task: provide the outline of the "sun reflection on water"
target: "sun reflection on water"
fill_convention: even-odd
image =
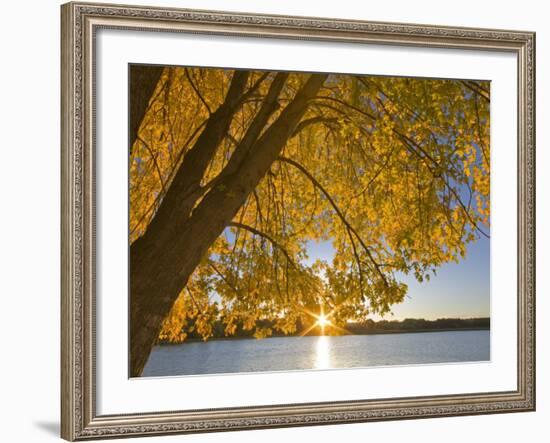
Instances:
[[[315,369],[326,369],[330,368],[330,348],[329,337],[323,335],[319,336],[316,345],[316,350]]]

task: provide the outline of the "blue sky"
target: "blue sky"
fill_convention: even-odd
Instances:
[[[422,318],[429,319],[434,319],[446,317],[459,317],[463,318],[476,317],[489,317],[490,313],[490,240],[483,237],[468,246],[466,257],[459,263],[449,263],[438,268],[436,276],[432,276],[429,282],[420,283],[411,276],[404,276],[403,281],[410,288],[404,302],[392,308],[393,315],[385,315],[386,319]],[[320,259],[330,263],[334,254],[333,247],[329,241],[318,243],[311,241],[306,245],[309,257],[308,264]],[[373,320],[379,320],[380,316],[375,316]]]

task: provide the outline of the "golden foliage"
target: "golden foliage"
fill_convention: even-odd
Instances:
[[[211,336],[213,322],[222,318],[227,336],[235,333],[238,323],[259,338],[272,335],[272,329],[256,327],[258,319],[275,320],[274,328],[285,333],[295,332],[297,322],[321,304],[336,310],[331,322],[343,325],[347,319],[363,319],[371,313],[387,313],[393,304],[402,302],[408,288],[398,280],[403,274],[413,274],[419,282],[429,278],[442,264],[464,258],[467,244],[488,233],[490,214],[489,82],[340,75],[330,75],[276,162],[205,257],[181,293],[163,327],[159,339],[180,342],[193,330],[205,339]],[[225,98],[232,70],[170,67],[164,70],[130,154],[130,232],[131,242],[144,233],[176,171],[209,118]],[[273,73],[252,72],[248,85],[260,84],[234,116],[228,132],[212,159],[201,184],[207,188],[223,171],[267,93]],[[317,262],[307,267],[307,241],[331,240],[335,250],[334,263]],[[291,73],[278,99],[282,109],[304,81],[305,74]]]

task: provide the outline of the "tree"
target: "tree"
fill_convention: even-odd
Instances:
[[[487,82],[228,70],[172,67],[164,69],[144,112],[130,150],[130,353],[132,377],[139,375],[157,338],[185,340],[185,327],[193,327],[204,339],[212,335],[213,324],[221,319],[229,336],[239,324],[261,338],[273,332],[258,320],[274,320],[274,328],[287,333],[320,309],[330,312],[332,324],[343,325],[347,319],[366,319],[370,313],[386,313],[393,304],[401,302],[408,290],[399,277],[410,272],[422,282],[442,264],[465,256],[467,244],[486,234],[489,222],[489,95]],[[317,262],[307,265],[307,241],[331,241],[336,252],[333,263]],[[153,77],[130,71],[136,79]]]

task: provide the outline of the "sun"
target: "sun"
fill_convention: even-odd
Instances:
[[[331,324],[329,320],[327,315],[325,315],[321,310],[321,312],[317,317],[316,315],[317,320],[315,324],[319,326],[321,330],[321,335],[325,335],[325,327]]]
[[[328,318],[323,314],[321,314],[318,316],[317,323],[319,326],[323,327],[330,324],[330,322]]]

